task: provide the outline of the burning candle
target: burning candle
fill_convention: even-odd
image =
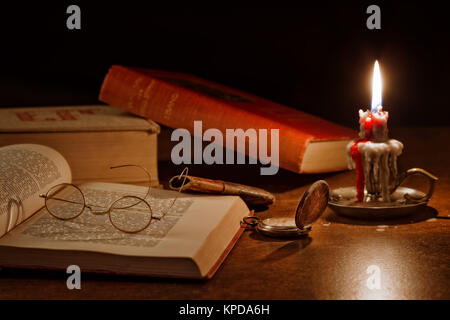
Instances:
[[[360,202],[364,200],[365,190],[369,196],[365,199],[368,201],[378,199],[385,201],[390,201],[390,191],[394,185],[397,174],[397,158],[402,152],[403,148],[403,144],[396,140],[388,138],[388,130],[387,126],[388,118],[388,112],[383,111],[382,102],[382,88],[381,75],[378,61],[375,61],[372,85],[372,99],[371,110],[359,110],[360,139],[350,142],[347,146],[348,163],[349,169],[356,169],[356,199]]]

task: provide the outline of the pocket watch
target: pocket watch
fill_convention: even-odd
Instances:
[[[245,216],[242,221],[241,224],[244,228],[256,231],[266,236],[282,238],[305,236],[311,231],[312,225],[322,214],[327,207],[329,196],[329,187],[326,181],[320,180],[313,183],[303,195],[297,207],[296,211],[295,218],[281,217],[271,217],[264,219],[254,216]]]

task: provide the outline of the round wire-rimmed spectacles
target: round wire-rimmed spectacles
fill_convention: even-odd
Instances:
[[[111,224],[120,231],[127,233],[137,233],[146,229],[151,223],[153,219],[160,220],[166,215],[173,206],[178,197],[174,198],[163,214],[155,216],[150,203],[145,199],[150,195],[151,185],[150,187],[151,176],[149,172],[143,167],[136,165],[123,165],[110,168],[112,169],[130,166],[137,167],[145,171],[149,179],[149,185],[146,195],[143,197],[132,195],[125,195],[113,201],[106,207],[86,203],[86,198],[82,190],[76,185],[69,183],[61,183],[50,188],[46,194],[42,194],[39,196],[45,199],[45,207],[50,215],[60,220],[72,220],[78,217],[87,209],[94,215],[107,215]],[[186,181],[187,171],[186,167],[179,176],[180,180],[184,177],[183,182],[178,191],[180,193]],[[95,210],[94,207],[103,208],[103,210]]]

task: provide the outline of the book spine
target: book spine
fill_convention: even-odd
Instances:
[[[296,172],[300,172],[302,156],[309,141],[304,134],[283,124],[215,99],[164,81],[151,76],[118,66],[113,66],[105,78],[99,96],[99,100],[143,117],[148,118],[172,128],[184,128],[194,134],[194,121],[202,120],[203,131],[209,128],[217,128],[225,135],[226,129],[240,128],[244,130],[251,128],[258,129],[279,129],[279,163],[280,167]],[[268,133],[268,144],[270,147],[270,133]]]

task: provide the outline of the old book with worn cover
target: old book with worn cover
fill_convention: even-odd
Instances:
[[[147,177],[137,170],[131,171],[110,170],[109,166],[123,164],[136,164],[145,167],[150,171],[154,185],[158,185],[157,150],[157,135],[161,128],[152,121],[141,118],[115,107],[100,105],[86,105],[84,106],[38,107],[28,108],[0,108],[0,146],[22,143],[42,144],[53,148],[62,154],[67,160],[72,170],[74,182],[82,182],[90,180],[114,182],[141,182],[146,181]]]
[[[347,169],[345,145],[358,134],[354,131],[320,118],[255,96],[186,74],[120,66],[114,65],[110,69],[104,80],[99,97],[101,101],[124,109],[172,128],[186,128],[193,134],[194,120],[203,120],[203,129],[216,128],[225,133],[227,129],[279,129],[279,145],[280,167],[299,173],[320,173]]]
[[[205,279],[213,276],[243,231],[240,225],[242,218],[249,214],[249,210],[241,198],[237,196],[212,196],[190,195],[174,191],[152,188],[148,201],[155,216],[166,213],[160,220],[152,220],[148,228],[136,234],[123,233],[112,226],[107,215],[93,215],[88,209],[73,220],[59,220],[49,214],[39,194],[45,194],[52,187],[58,184],[71,182],[71,171],[68,163],[61,154],[46,146],[29,144],[7,146],[0,148],[0,239],[0,267],[65,270],[70,265],[78,265],[83,272],[93,272],[147,276],[192,278]],[[142,186],[99,182],[89,182],[79,186],[84,194],[86,203],[99,211],[114,200],[126,195],[145,197],[148,189]],[[61,202],[58,209],[63,211],[74,203]],[[125,211],[142,210],[139,206],[125,207]],[[176,203],[170,206],[177,195]]]

